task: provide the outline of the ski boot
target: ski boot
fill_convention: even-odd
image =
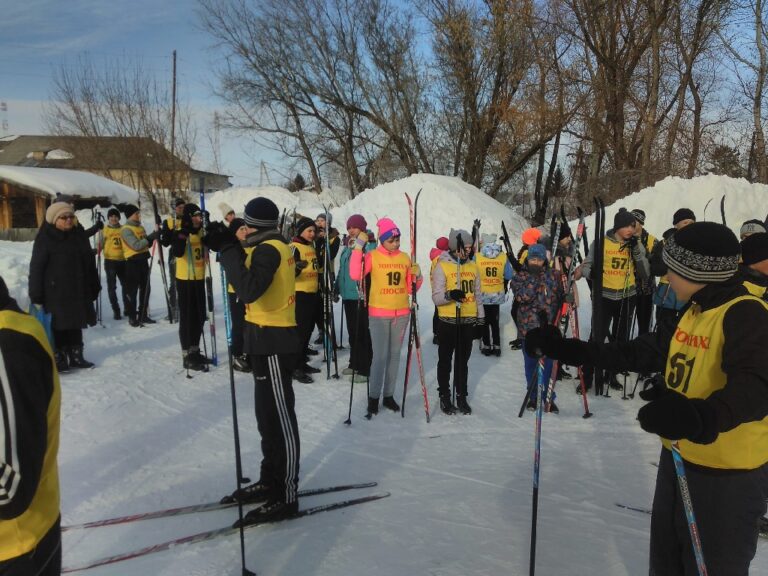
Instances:
[[[233,492],[233,493],[222,498],[220,503],[225,504],[239,502],[243,504],[250,504],[267,501],[272,488],[260,481],[238,489]]]
[[[492,348],[492,355],[499,357],[501,356],[501,347],[498,345],[494,345]]]
[[[321,369],[313,367],[306,363],[299,367],[304,373],[309,374],[313,374],[320,373]]]
[[[116,320],[121,320],[122,318],[121,312],[119,308],[115,308],[114,310],[113,308],[113,319]]]
[[[244,526],[280,521],[296,515],[298,511],[298,500],[290,503],[280,500],[272,500],[250,511],[243,517],[242,524]],[[240,527],[239,519],[232,527]]]
[[[301,370],[302,369],[296,368],[292,373],[292,379],[300,383],[305,384],[309,384],[314,383],[313,378]]]
[[[247,373],[251,372],[250,364],[248,358],[246,354],[241,354],[243,355],[234,356],[232,364],[234,370],[241,372]]]
[[[129,325],[132,327],[138,327],[142,326],[135,314],[131,314],[130,316],[129,314]]]
[[[74,368],[93,368],[95,364],[84,359],[83,354],[83,345],[79,345],[77,346],[73,346],[68,349],[69,365]]]
[[[370,398],[369,396],[368,401],[367,412],[364,417],[369,420],[371,419],[373,415],[377,414],[379,409],[379,405],[378,398]]]
[[[549,412],[556,414],[559,414],[559,409],[557,405],[555,403],[553,399],[549,404]]]
[[[149,315],[146,315],[141,318],[140,324],[156,324],[156,321],[148,316]]]
[[[383,398],[382,405],[386,408],[395,412],[400,411],[400,407],[394,399],[393,396],[388,396]]]
[[[472,414],[472,410],[468,403],[465,396],[457,396],[457,402],[456,406],[459,412],[465,415],[469,415]]]
[[[452,403],[450,397],[444,396],[440,396],[440,408],[442,412],[448,415],[454,415],[456,412],[456,407]]]
[[[197,355],[187,350],[183,350],[183,368],[195,371],[200,371],[207,372],[208,370],[207,364],[201,361],[198,353]]]
[[[513,350],[518,350],[522,348],[522,339],[518,338],[515,339],[509,342],[510,348]]]

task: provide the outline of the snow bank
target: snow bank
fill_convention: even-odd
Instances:
[[[61,169],[11,166],[0,166],[0,179],[48,193],[53,197],[58,193],[84,198],[101,197],[108,197],[114,203],[138,203],[138,191],[103,177],[91,173]]]

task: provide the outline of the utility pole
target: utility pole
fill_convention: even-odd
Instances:
[[[176,180],[176,172],[175,139],[176,109],[177,99],[176,95],[177,77],[177,54],[176,50],[173,50],[172,55],[172,97],[171,120],[171,137],[172,173],[172,187],[171,194],[176,194],[178,186]]]

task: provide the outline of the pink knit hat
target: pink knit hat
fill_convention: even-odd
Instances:
[[[383,242],[394,236],[400,236],[401,234],[399,229],[391,219],[387,218],[383,218],[377,221],[379,241]]]

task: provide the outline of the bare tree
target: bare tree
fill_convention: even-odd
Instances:
[[[50,104],[45,111],[45,121],[50,132],[57,135],[82,137],[72,140],[72,146],[79,148],[78,152],[99,162],[101,172],[108,177],[117,177],[116,171],[125,172],[126,163],[133,168],[128,172],[134,180],[131,185],[139,190],[160,192],[164,201],[181,187],[195,152],[196,130],[189,108],[183,105],[178,109],[176,119],[176,157],[168,152],[171,136],[171,104],[168,90],[145,69],[141,62],[118,60],[106,62],[103,68],[97,68],[89,58],[81,57],[74,66],[62,65],[54,75]],[[112,149],[119,157],[110,156],[101,150],[99,138],[114,137]]]

